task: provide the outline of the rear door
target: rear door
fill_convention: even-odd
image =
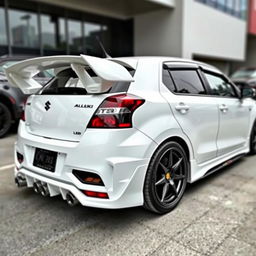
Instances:
[[[217,157],[217,147],[216,142],[218,131],[219,122],[217,105],[215,100],[212,98],[207,96],[207,90],[203,83],[198,66],[193,64],[181,65],[176,65],[172,65],[164,66],[163,73],[163,82],[169,90],[169,92],[164,93],[164,96],[170,104],[172,111],[181,128],[190,140],[192,144],[197,163],[199,164]]]
[[[204,71],[204,74],[208,82],[211,89],[211,93],[214,100],[218,105],[218,108],[220,119],[219,131],[217,141],[218,152],[218,156],[224,155],[246,146],[247,139],[249,134],[250,112],[252,108],[250,100],[243,100],[239,99],[238,94],[234,86],[228,80],[225,76],[211,72]]]

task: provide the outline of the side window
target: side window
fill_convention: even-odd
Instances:
[[[223,78],[219,76],[208,73],[205,73],[206,78],[210,86],[212,93],[212,95],[215,95],[225,97],[236,97],[236,94],[232,85]]]
[[[191,94],[206,94],[206,92],[204,88],[201,80],[196,70],[171,70],[171,74],[174,81],[174,83],[177,89],[176,88],[176,93]]]
[[[163,69],[163,79],[162,77],[163,82],[166,86],[171,92],[175,92],[175,86],[171,77],[170,73],[168,69]]]

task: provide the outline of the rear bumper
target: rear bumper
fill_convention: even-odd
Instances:
[[[116,130],[105,130],[93,129],[86,131],[81,142],[71,142],[55,140],[40,137],[29,134],[26,130],[22,121],[19,128],[19,133],[18,140],[15,146],[15,150],[24,155],[24,161],[20,166],[15,155],[16,170],[15,168],[15,176],[19,173],[25,176],[28,187],[32,187],[34,182],[39,181],[47,184],[51,196],[61,195],[65,201],[68,192],[72,193],[82,205],[92,207],[115,209],[143,205],[143,190],[144,180],[150,158],[148,154],[148,148],[155,144],[152,140],[136,129]],[[35,148],[42,148],[58,152],[58,156],[56,168],[54,173],[33,166],[33,160]],[[104,182],[104,186],[89,185],[80,182],[72,173],[74,169],[98,174]],[[108,193],[109,199],[94,198],[86,196],[82,191],[87,190]]]
[[[81,205],[89,207],[101,208],[110,209],[115,209],[131,207],[143,205],[143,196],[142,191],[135,192],[137,180],[143,178],[141,175],[144,171],[140,168],[135,174],[132,178],[124,192],[120,197],[114,197],[107,199],[103,199],[88,197],[82,193],[82,189],[75,186],[74,184],[61,181],[38,174],[24,168],[19,170],[15,169],[15,177],[18,173],[23,175],[26,179],[27,187],[32,188],[34,183],[39,181],[43,183],[47,184],[48,189],[51,197],[61,195],[64,201],[66,200],[66,196],[68,192],[72,193],[80,203]],[[94,187],[90,190],[101,192],[107,192],[107,190],[103,188],[99,189]],[[86,190],[89,190],[87,186]]]

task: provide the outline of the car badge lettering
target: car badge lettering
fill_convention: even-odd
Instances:
[[[83,104],[75,104],[75,106],[73,107],[78,108],[93,108],[93,105]]]

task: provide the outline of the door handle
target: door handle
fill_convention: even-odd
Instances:
[[[226,112],[228,111],[228,106],[224,104],[221,104],[219,107],[220,110],[225,113]]]
[[[190,107],[189,106],[184,104],[185,103],[179,103],[176,107],[175,105],[175,109],[183,114],[187,113],[189,111]]]

